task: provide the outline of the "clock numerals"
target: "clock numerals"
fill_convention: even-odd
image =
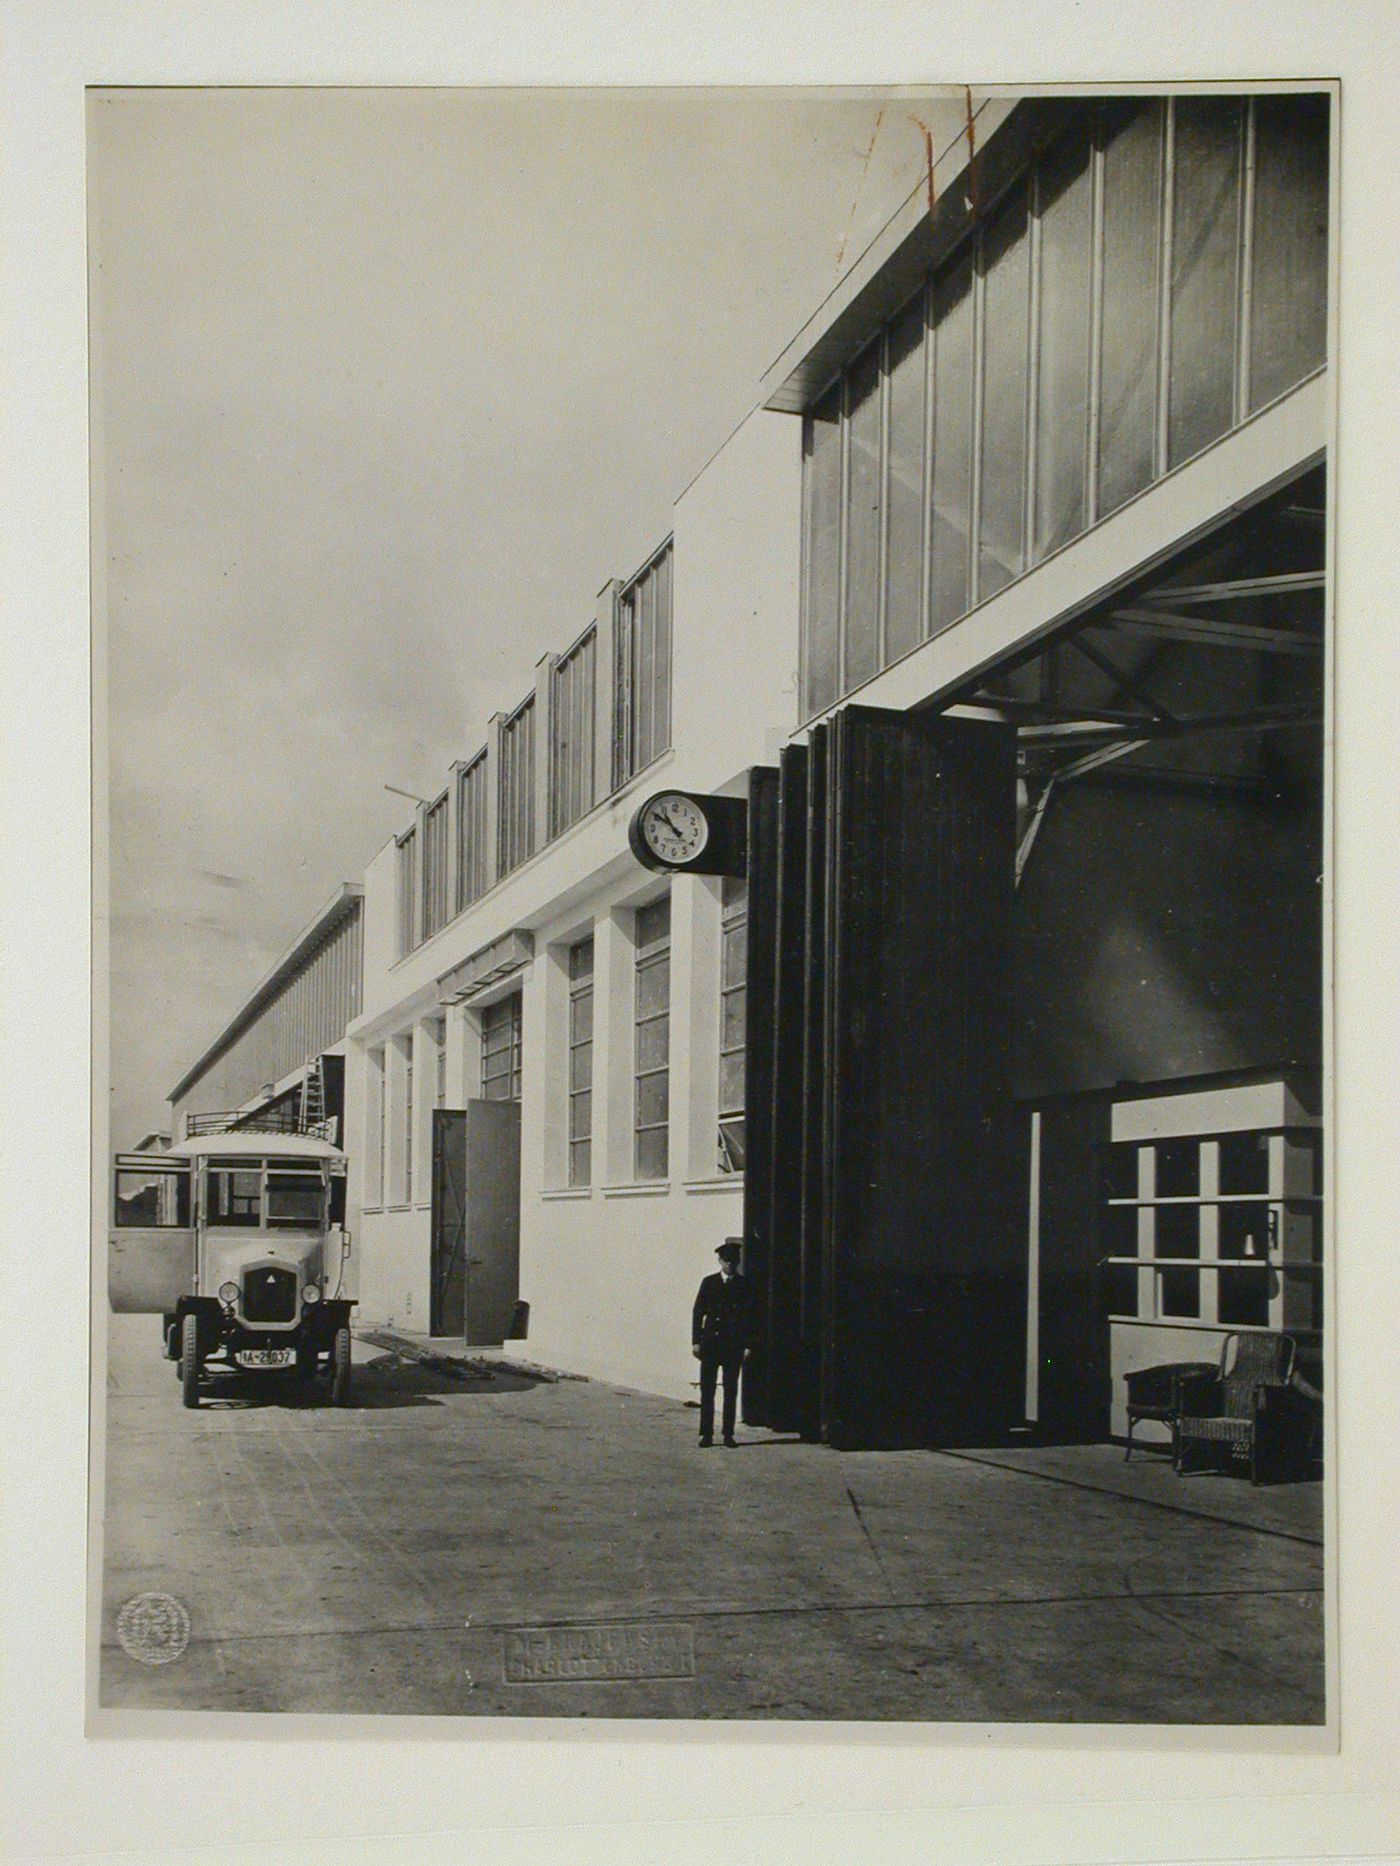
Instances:
[[[708,825],[702,812],[689,797],[676,794],[659,796],[648,805],[642,831],[648,846],[663,862],[680,865],[693,860],[703,849],[708,839]]]

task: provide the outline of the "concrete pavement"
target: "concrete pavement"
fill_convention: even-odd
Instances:
[[[1177,1478],[1160,1462],[1101,1447],[976,1453],[844,1453],[742,1430],[739,1449],[696,1450],[694,1410],[590,1381],[542,1382],[509,1370],[470,1380],[359,1343],[355,1404],[338,1411],[290,1378],[228,1383],[198,1414],[185,1411],[150,1317],[111,1320],[101,1702],[107,1707],[571,1716],[1306,1723],[1323,1718],[1320,1498],[1316,1484],[1257,1491],[1224,1477]],[[175,1595],[189,1616],[189,1643],[178,1660],[153,1666],[128,1656],[115,1632],[121,1606],[144,1591]],[[598,1668],[672,1674],[598,1679]]]

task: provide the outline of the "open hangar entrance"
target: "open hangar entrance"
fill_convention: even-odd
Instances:
[[[745,1412],[752,1421],[845,1445],[995,1443],[1030,1423],[1048,1438],[1098,1440],[1120,1431],[1122,1373],[1155,1362],[1214,1359],[1229,1328],[1286,1327],[1314,1363],[1320,1348],[1324,547],[1325,480],[1315,467],[996,665],[908,714],[848,705],[754,778],[750,803],[749,1151],[745,1221],[748,1262],[767,1299]]]

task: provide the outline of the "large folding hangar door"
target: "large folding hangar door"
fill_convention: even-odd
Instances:
[[[763,1295],[763,1334],[747,1375],[745,1419],[845,1446],[988,1443],[1021,1417],[1024,1297],[1018,1251],[1009,1074],[1011,908],[1014,872],[1015,732],[999,722],[911,716],[850,705],[771,769],[754,772],[750,803],[749,1131],[745,1197],[746,1262]]]

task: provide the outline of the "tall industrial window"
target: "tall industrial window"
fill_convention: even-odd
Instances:
[[[490,851],[488,845],[488,769],[484,749],[459,772],[457,780],[457,867],[456,908],[459,912],[483,895],[490,884]]]
[[[441,1109],[447,1105],[447,1021],[445,1015],[435,1020],[433,1030],[435,1073],[434,1092],[434,1108]]]
[[[668,1169],[670,941],[670,899],[666,897],[638,910],[635,919],[635,1059],[634,1174],[637,1181],[665,1179]]]
[[[534,853],[535,821],[534,796],[535,770],[535,706],[533,694],[504,721],[500,737],[500,767],[498,775],[498,874],[504,877]]]
[[[449,917],[448,867],[449,861],[449,795],[445,791],[427,810],[424,817],[422,935],[425,940],[445,925]]]
[[[369,1113],[373,1152],[370,1164],[370,1204],[378,1206],[385,1202],[387,1166],[388,1111],[386,1052],[382,1047],[369,1054],[369,1075],[371,1098]]]
[[[585,814],[594,801],[594,752],[596,709],[596,627],[590,627],[556,664],[551,675],[552,693],[550,747],[550,836],[555,837]]]
[[[411,951],[417,943],[418,850],[416,829],[411,829],[397,840],[398,950],[400,957]]]
[[[613,769],[614,786],[622,783],[649,764],[670,746],[671,700],[672,548],[669,541],[620,592],[617,600]]]
[[[568,1100],[568,1185],[585,1187],[591,1183],[592,1083],[593,1079],[594,942],[591,937],[575,944],[569,951],[569,1077]]]
[[[1090,105],[806,412],[803,443],[803,707],[809,718],[975,606],[1323,365],[1326,345],[1329,97],[1318,92],[1253,97],[1205,95]]]
[[[400,1039],[404,1064],[403,1078],[404,1084],[402,1142],[402,1159],[403,1165],[401,1194],[403,1204],[411,1203],[413,1195],[414,1080],[414,1041],[411,1034]]]
[[[481,1093],[483,1098],[519,1101],[521,1093],[522,1028],[521,995],[517,992],[485,1008],[481,1016]]]
[[[727,877],[722,881],[721,918],[720,1036],[718,1165],[721,1172],[742,1172],[745,1162],[745,1039],[747,947],[747,881]]]

